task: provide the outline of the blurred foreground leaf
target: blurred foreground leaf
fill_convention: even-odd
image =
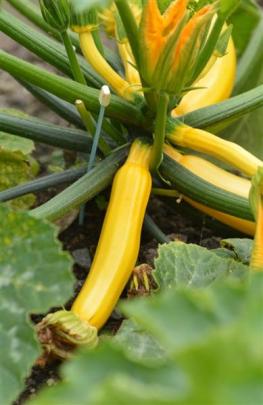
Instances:
[[[32,324],[29,319],[29,315],[33,313],[44,313],[53,306],[63,305],[72,294],[73,280],[70,270],[72,262],[68,254],[62,251],[60,244],[57,240],[55,227],[41,220],[30,217],[28,214],[12,211],[2,205],[0,209],[1,226],[0,231],[0,359],[0,403],[4,405],[11,404],[23,388],[25,379],[28,375],[33,364],[41,353]]]
[[[122,305],[123,311],[136,322],[137,334],[141,329],[142,339],[134,338],[134,333],[121,343],[115,339],[103,343],[93,351],[83,350],[62,368],[62,382],[51,388],[45,389],[29,404],[36,405],[103,405],[108,404],[129,405],[134,403],[144,405],[192,405],[209,404],[248,405],[261,403],[263,392],[262,382],[263,372],[263,352],[262,341],[263,323],[262,319],[263,295],[263,274],[257,274],[252,277],[250,282],[242,283],[237,281],[218,284],[206,289],[172,288],[150,298],[135,299]],[[167,349],[167,355],[149,364],[149,353],[155,358],[153,350],[145,350],[145,341],[151,342],[151,348],[153,339],[159,344]],[[142,358],[132,354],[139,352],[142,344],[141,352],[146,354],[144,363]]]

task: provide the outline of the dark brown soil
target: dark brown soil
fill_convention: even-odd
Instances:
[[[178,204],[173,200],[169,200],[153,198],[149,203],[148,212],[165,234],[170,236],[171,240],[177,239],[212,248],[218,247],[221,238],[229,236],[233,237],[238,236],[236,232],[220,225],[216,222],[188,207],[184,204]],[[66,250],[70,251],[75,260],[74,273],[76,277],[76,292],[80,288],[86,276],[98,239],[105,211],[100,210],[94,200],[86,205],[85,225],[79,226],[77,220],[65,231],[59,236]],[[0,108],[16,108],[47,121],[64,125],[68,124],[37,101],[12,78],[4,72],[0,71]],[[15,403],[16,405],[23,404],[28,397],[32,395],[44,384],[53,385],[58,377],[58,362],[53,362],[44,367],[35,366],[27,380],[27,386],[25,391]],[[139,259],[139,263],[147,263],[152,265],[158,245],[154,237],[144,230],[142,234],[142,241]],[[0,33],[1,48],[15,55],[33,62],[43,64],[35,57],[20,47]],[[114,330],[119,325],[118,317],[114,316],[105,327]],[[53,148],[40,146],[37,150],[37,155],[50,154]],[[43,201],[44,194],[38,196],[39,202]],[[34,322],[42,318],[34,316]],[[57,190],[49,190],[52,195]],[[41,169],[45,170],[44,162]]]

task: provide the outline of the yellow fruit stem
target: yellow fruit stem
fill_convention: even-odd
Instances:
[[[136,263],[140,242],[140,236],[145,212],[151,189],[151,176],[149,170],[151,151],[151,147],[140,142],[136,141],[132,146],[128,159],[125,163],[118,171],[114,179],[111,196],[96,252],[89,275],[72,307],[72,311],[82,320],[86,321],[91,325],[99,328],[105,323],[115,306],[129,278]]]
[[[251,185],[250,181],[235,175],[224,170],[209,162],[202,158],[191,155],[183,155],[170,145],[166,144],[164,147],[164,152],[173,159],[196,175],[202,178],[215,186],[243,197],[248,198],[249,192]],[[253,236],[255,232],[255,223],[251,221],[246,220],[227,214],[221,212],[217,210],[213,209],[195,201],[188,197],[182,196],[184,200],[194,207],[226,224],[240,231]]]
[[[172,112],[172,116],[180,116],[195,110],[201,108],[217,103],[226,99],[231,95],[233,89],[236,73],[236,54],[234,44],[232,38],[231,38],[228,45],[226,53],[223,57],[217,57],[213,55],[201,75],[192,86],[200,89],[190,91],[183,97],[180,103]]]
[[[115,72],[98,50],[93,38],[92,34],[90,30],[85,30],[82,26],[82,29],[80,28],[79,36],[81,49],[86,59],[99,75],[104,78],[109,85],[117,94],[126,99],[133,102],[136,91],[132,86],[117,73]],[[76,31],[78,30],[77,26],[72,28]]]
[[[221,138],[203,130],[192,128],[184,124],[176,126],[172,131],[167,133],[166,137],[174,144],[208,154],[240,170],[240,171],[248,176],[253,176],[257,171],[258,167],[263,165],[263,162],[252,154],[240,146],[234,143]]]

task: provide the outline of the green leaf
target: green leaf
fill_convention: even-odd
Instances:
[[[113,340],[116,344],[123,348],[129,358],[146,363],[154,362],[155,363],[162,360],[166,357],[166,352],[156,341],[152,336],[148,334],[139,326],[130,320],[124,320],[121,326]]]
[[[176,366],[168,364],[160,367],[146,366],[140,364],[133,360],[128,358],[124,352],[114,345],[107,342],[97,348],[93,351],[83,350],[70,362],[64,366],[63,371],[64,382],[56,386],[49,390],[45,390],[35,399],[29,404],[36,405],[56,405],[60,404],[67,405],[104,405],[109,404],[109,397],[111,404],[115,404],[130,405],[134,403],[144,405],[154,405],[171,404],[173,400],[181,396],[185,383],[182,373],[178,371]]]
[[[1,227],[0,232],[0,354],[1,361],[0,372],[0,404],[10,404],[23,389],[23,381],[28,374],[34,362],[41,353],[40,347],[37,342],[33,326],[29,320],[29,315],[33,313],[44,313],[53,306],[63,305],[72,294],[73,280],[70,270],[72,262],[68,254],[63,252],[59,243],[56,238],[57,233],[54,226],[32,217],[25,213],[14,212],[3,206],[0,206]]]
[[[159,343],[172,355],[180,352],[186,350],[193,345],[199,344],[206,338],[215,332],[221,325],[233,321],[243,305],[243,289],[239,287],[234,288],[230,296],[228,289],[218,287],[215,289],[188,289],[183,287],[176,290],[174,288],[169,291],[165,291],[147,300],[136,300],[123,304],[122,308],[125,314],[131,316],[144,329],[156,338]]]
[[[237,262],[231,258],[222,258],[214,252],[194,244],[187,244],[180,242],[171,242],[171,243],[160,246],[158,250],[158,257],[155,261],[155,267],[154,276],[161,289],[170,288],[174,286],[203,287],[207,286],[218,280],[228,276],[242,278],[247,275],[248,267]]]
[[[29,155],[34,149],[34,143],[29,139],[24,138],[9,134],[4,132],[0,132],[0,149],[12,152],[18,152],[18,151],[24,154],[25,155]]]
[[[235,254],[236,258],[244,264],[249,265],[251,255],[253,246],[253,240],[244,238],[241,239],[237,238],[228,238],[230,239],[225,239],[220,242],[222,247],[223,247],[230,250]]]
[[[263,355],[262,339],[263,323],[262,317],[263,297],[263,273],[252,276],[250,283],[229,283],[199,290],[185,289],[164,291],[150,298],[134,299],[122,305],[124,312],[137,321],[137,333],[141,327],[144,338],[138,339],[132,335],[130,342],[126,341],[126,346],[121,351],[115,339],[105,342],[93,351],[83,350],[64,366],[62,370],[63,382],[44,390],[29,403],[33,405],[104,405],[109,403],[123,405],[137,404],[142,405],[190,405],[211,404],[215,405],[260,404],[262,399]],[[147,365],[131,356],[135,349],[138,354],[140,343],[144,347],[146,334],[167,348],[169,356],[158,362]],[[150,353],[146,350],[145,362]]]

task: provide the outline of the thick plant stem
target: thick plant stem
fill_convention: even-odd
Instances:
[[[154,142],[152,151],[151,164],[151,171],[157,171],[162,161],[163,153],[163,147],[165,138],[165,134],[167,115],[167,111],[169,102],[169,98],[168,94],[164,93],[160,93],[156,119],[155,126],[154,138]]]
[[[74,49],[70,38],[67,31],[61,33],[61,36],[68,56],[72,71],[73,76],[76,81],[82,84],[86,85],[86,81],[83,73],[80,68]]]
[[[125,146],[113,152],[105,159],[99,163],[88,173],[83,176],[70,186],[44,204],[30,211],[31,215],[38,218],[48,219],[48,220],[53,221],[61,217],[71,210],[80,206],[98,194],[110,184],[115,173],[121,163],[124,159],[127,153],[127,146]]]
[[[36,25],[43,30],[50,33],[57,39],[58,39],[59,35],[58,31],[49,25],[42,17],[40,13],[38,8],[31,2],[30,2],[26,0],[8,0],[9,5],[10,4],[18,11]]]
[[[75,103],[76,99],[82,99],[89,110],[96,113],[99,112],[100,105],[99,102],[99,91],[90,87],[83,85],[71,80],[46,71],[46,70],[15,57],[1,50],[0,51],[0,68],[10,73],[15,76],[20,77],[20,79],[29,81],[31,84],[36,85],[45,90],[71,103]],[[123,122],[145,127],[149,129],[149,122],[138,107],[112,94],[110,106],[107,109],[107,115],[110,117],[115,118]]]

